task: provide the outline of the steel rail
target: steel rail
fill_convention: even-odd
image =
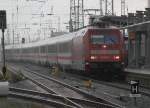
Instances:
[[[73,74],[69,73],[66,74],[69,74],[74,75],[76,77],[80,77],[80,78],[89,80],[89,79],[97,83],[108,86],[120,89],[127,91],[131,91],[131,87],[126,88],[128,87],[124,87],[126,86],[129,86],[129,83],[120,83],[120,85],[118,84],[114,84],[110,82],[108,84],[108,82],[96,80],[90,77],[86,77]],[[150,92],[148,92],[144,90],[141,89],[145,89],[148,90],[146,87],[142,86],[140,86],[140,90],[139,93],[145,96],[146,96],[150,97]],[[124,86],[119,86],[122,84],[126,85]],[[119,98],[121,97],[117,96],[115,97]]]
[[[88,102],[89,102],[93,104],[95,104],[95,106],[99,103],[100,106],[102,106],[102,108],[104,107],[109,108],[116,108],[116,106],[111,105],[107,103],[102,105],[103,104],[101,104],[98,102],[93,103],[92,101],[84,100],[67,97],[64,97],[65,99],[73,104],[78,107],[81,107],[82,108],[82,105],[84,105],[88,106],[86,105]],[[43,84],[36,81],[31,78],[29,78],[29,77],[25,75],[25,77],[27,77],[29,79],[33,82],[37,84],[41,87],[45,89],[47,89],[47,91],[50,91],[54,93],[54,94],[58,94],[57,93],[48,87]],[[75,101],[76,99],[76,102],[73,102]],[[78,103],[78,104],[76,103],[77,101]],[[79,104],[79,103],[80,103],[81,104]],[[73,101],[72,101],[72,100],[73,100]],[[85,103],[86,103],[86,104],[85,104]]]
[[[122,106],[115,104],[104,99],[102,99],[98,97],[96,97],[90,94],[89,93],[79,89],[72,86],[70,86],[70,85],[60,81],[53,78],[48,77],[44,75],[38,73],[34,71],[30,70],[26,68],[24,70],[28,71],[29,72],[37,75],[48,80],[52,81],[61,85],[68,88],[73,90],[85,96],[85,97],[98,102],[103,102],[103,103],[111,105],[117,107],[122,107]]]
[[[21,99],[19,98],[24,99],[25,99],[29,101],[30,100],[31,101],[35,101],[41,103],[47,104],[52,106],[66,108],[77,108],[74,106],[68,105],[61,102],[54,101],[49,99],[44,99],[43,97],[31,95],[32,94],[28,95],[30,94],[19,93],[11,92],[9,93],[9,97],[12,97],[15,98],[13,97],[18,98]]]
[[[96,83],[108,86],[120,89],[127,91],[131,91],[131,87],[127,87],[129,88],[125,87],[125,86],[129,86],[129,83],[123,83],[117,84],[109,82],[101,81],[93,79],[94,78],[86,77],[72,74],[74,75],[74,76],[79,78],[82,79],[89,80],[89,79]],[[150,91],[149,93],[143,90],[141,90],[141,89],[145,89],[144,88],[143,86],[139,86],[141,87],[140,90],[139,93],[145,96],[146,96],[150,97]],[[124,85],[124,86],[120,86],[123,85]],[[70,73],[69,72],[69,74],[70,74]],[[147,90],[148,90],[148,89],[147,88]]]
[[[41,83],[35,80],[27,75],[23,74],[24,76],[25,77],[34,83],[48,92],[53,94],[57,94],[57,93],[48,87]],[[65,97],[63,97],[65,100],[71,103],[78,108],[84,108],[82,106],[72,101]],[[10,69],[13,71],[17,71],[15,69],[11,67],[11,69],[9,66],[9,70]],[[30,72],[30,74],[31,74],[31,73]]]
[[[32,72],[32,74],[36,74],[36,75],[46,79],[57,83],[61,85],[71,89],[77,92],[82,94],[88,98],[92,99],[93,102],[93,99],[95,103],[98,102],[96,103],[101,102],[106,106],[107,104],[108,108],[117,108],[115,107],[121,108],[122,106],[117,105],[102,99],[91,95],[89,94],[88,93],[76,88],[69,85],[61,82],[52,78],[47,77],[43,75],[39,74],[36,72],[30,70],[26,68],[27,69],[23,69],[26,71],[31,74]],[[55,94],[56,94],[53,90],[49,90],[51,89],[47,87],[40,83],[36,81],[31,78],[30,78],[26,75],[24,73],[25,78],[26,77],[33,82],[37,84],[41,87],[45,89],[49,92]],[[65,99],[69,101],[69,100],[76,106],[79,107],[83,107],[79,105],[72,101],[70,99],[71,98],[66,98],[65,96]],[[77,101],[77,99],[72,99],[75,100]],[[11,69],[13,69],[12,66]]]
[[[14,87],[10,87],[9,89],[12,94],[12,92],[15,93],[20,93],[32,95],[39,96],[46,98],[47,98],[58,101],[62,102],[68,105],[72,105],[70,106],[74,105],[70,102],[65,100],[64,97],[63,97],[59,95],[48,93],[47,93],[36,91],[31,90],[27,89],[18,88]]]
[[[18,88],[12,87],[9,88],[12,94],[12,92],[16,93],[20,93],[32,95],[37,95],[45,98],[49,98],[52,99],[50,98],[54,99],[53,98],[57,100],[61,100],[59,99],[63,100],[60,102],[63,102],[68,105],[66,101],[64,101],[62,96],[54,94],[39,92],[40,91],[35,91],[31,90]],[[76,102],[77,103],[83,104],[83,103],[87,105],[88,106],[93,106],[95,108],[96,107],[97,108],[101,108],[102,106],[102,108],[107,106],[107,107],[111,108],[115,108],[113,107],[110,105],[110,106],[103,103],[96,102],[88,100],[82,99],[73,98],[67,97],[68,98],[71,100]],[[69,105],[71,105],[70,103]]]

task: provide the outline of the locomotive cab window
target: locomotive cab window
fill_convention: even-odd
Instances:
[[[91,36],[91,43],[94,44],[117,44],[119,41],[118,37],[114,35],[95,35]]]
[[[91,40],[92,44],[103,44],[104,42],[104,35],[95,35],[91,37]]]

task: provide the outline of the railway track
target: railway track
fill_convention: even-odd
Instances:
[[[84,80],[90,80],[88,79],[92,80],[93,84],[94,83],[105,85],[110,87],[114,87],[115,88],[124,90],[130,92],[131,90],[131,88],[129,82],[118,82],[120,83],[113,82],[109,82],[97,80],[92,77],[87,77],[86,75],[86,77],[82,75],[80,75],[69,73],[67,72],[66,74],[70,76],[66,78],[70,78],[70,80],[75,80],[79,79]],[[139,91],[140,93],[141,94],[145,96],[146,96],[150,97],[150,90],[142,86],[141,85],[139,90],[141,91]],[[121,96],[113,96],[116,97],[118,99],[122,98],[122,94]],[[127,97],[130,95],[124,95],[123,96]],[[72,76],[73,79],[71,79]],[[28,67],[27,65],[26,67]],[[80,85],[79,83],[78,85]]]
[[[131,92],[131,89],[130,82],[123,82],[119,83],[113,82],[108,82],[104,81],[96,80],[90,77],[86,77],[73,74],[70,75],[76,77],[74,78],[79,78],[83,80],[84,79],[85,80],[89,80],[89,79],[93,81],[95,83],[96,83],[108,86],[120,89],[130,92]],[[146,96],[150,97],[150,90],[142,86],[140,86],[139,93],[145,96]],[[67,74],[69,74],[68,72]]]
[[[124,94],[118,95],[114,95],[108,94],[106,94],[111,96],[109,97],[113,97],[117,99],[122,99],[124,97],[131,97],[129,96],[131,91],[131,87],[130,82],[118,82],[120,81],[116,82],[111,82],[105,81],[97,80],[92,77],[87,77],[86,75],[86,77],[82,75],[80,75],[69,73],[67,73],[65,74],[69,75],[68,79],[73,80],[77,79],[84,80],[90,80],[93,82],[91,83],[98,84],[106,86],[115,88],[123,90],[129,92],[129,94],[125,95]],[[150,97],[150,89],[148,89],[142,86],[140,86],[139,89],[139,93],[143,95],[144,96]],[[81,85],[79,83],[76,85]]]
[[[104,85],[115,88],[124,90],[130,92],[131,91],[131,87],[129,83],[130,82],[122,82],[118,83],[114,82],[109,82],[97,80],[92,77],[87,77],[86,75],[86,77],[82,75],[79,75],[70,73],[65,73],[68,75],[69,74],[69,77],[67,78],[71,78],[71,77],[76,79],[73,80],[77,80],[77,78],[83,80],[90,80],[88,79],[92,80],[93,83],[96,83]],[[140,87],[139,91],[140,89],[139,93],[145,96],[146,96],[150,97],[150,90],[142,86],[140,86]],[[121,95],[119,96],[112,96],[115,97],[118,99],[121,99],[123,97],[129,97],[129,95]],[[69,79],[72,80],[74,79]]]
[[[107,101],[108,100],[101,99],[93,96],[76,88],[64,83],[52,78],[45,76],[34,71],[30,71],[32,70],[25,68],[22,70],[24,70],[23,72],[24,76],[42,88],[51,94],[55,95],[62,96],[64,100],[70,103],[75,107],[80,108],[96,108],[94,107],[99,108],[116,108],[116,107],[120,108],[122,106],[117,105]],[[61,91],[66,91],[68,92],[64,94],[66,95],[64,95],[56,90],[52,89],[54,85],[59,85],[57,89],[61,87]],[[73,91],[77,97],[67,95],[65,94],[69,94],[68,89],[70,89],[72,94]],[[53,83],[53,85],[50,86],[52,87],[48,87],[47,85],[50,81],[52,85]],[[15,71],[16,70],[11,67],[11,71]],[[78,96],[81,96],[79,99]],[[65,89],[65,90],[62,89],[66,88]]]
[[[42,103],[41,102],[48,105],[56,107],[69,108],[75,108],[72,104],[67,102],[68,101],[63,100],[62,97],[56,96],[57,95],[46,94],[35,91],[28,90],[17,88],[10,87],[9,89],[10,89],[9,97],[17,98],[22,99],[27,99],[29,101],[33,101],[38,102]]]
[[[43,98],[48,101],[50,100],[55,103],[57,104],[58,102],[58,106],[60,103],[60,105],[68,108],[72,107],[71,108],[73,107],[74,108],[74,105],[68,101],[64,100],[64,97],[59,95],[48,93],[43,93],[38,91],[34,91],[25,89],[10,87],[10,93],[9,95],[11,96],[20,97],[29,96],[38,98],[37,97],[39,98],[37,99],[41,98],[39,99],[43,99]],[[93,102],[88,100],[80,99],[73,98],[69,97],[67,97],[67,98],[80,104],[84,104],[83,103],[87,105],[86,108],[102,108],[100,107],[108,108],[108,105],[102,103],[100,104],[97,102]],[[112,108],[112,106],[109,107]]]

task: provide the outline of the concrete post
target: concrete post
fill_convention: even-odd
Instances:
[[[149,65],[150,65],[150,31],[148,31],[147,37],[147,41],[146,42],[147,44],[146,47],[147,45],[146,50],[146,64]]]
[[[130,36],[128,40],[128,66],[133,66],[135,62],[135,48],[133,43],[135,43],[133,41],[137,41],[135,39],[130,39]],[[128,31],[129,34],[131,31]],[[136,43],[135,44],[136,44]]]
[[[147,65],[148,53],[148,40],[147,42],[148,38],[148,33],[149,32],[145,31],[145,65]]]
[[[130,38],[128,41],[128,63],[130,67],[131,63],[132,59],[131,59],[133,54],[132,53],[132,47],[131,49],[132,46]]]
[[[136,67],[139,68],[139,61],[141,54],[141,34],[142,33],[138,32],[136,34],[136,39],[135,46],[136,44],[135,49],[135,56],[136,58],[135,57],[136,61]]]

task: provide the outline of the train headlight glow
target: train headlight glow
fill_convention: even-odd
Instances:
[[[91,56],[92,61],[93,60],[96,59],[96,56]]]
[[[120,58],[120,56],[114,56],[114,59],[119,60]]]
[[[104,48],[107,48],[107,46],[105,45],[101,46]]]

